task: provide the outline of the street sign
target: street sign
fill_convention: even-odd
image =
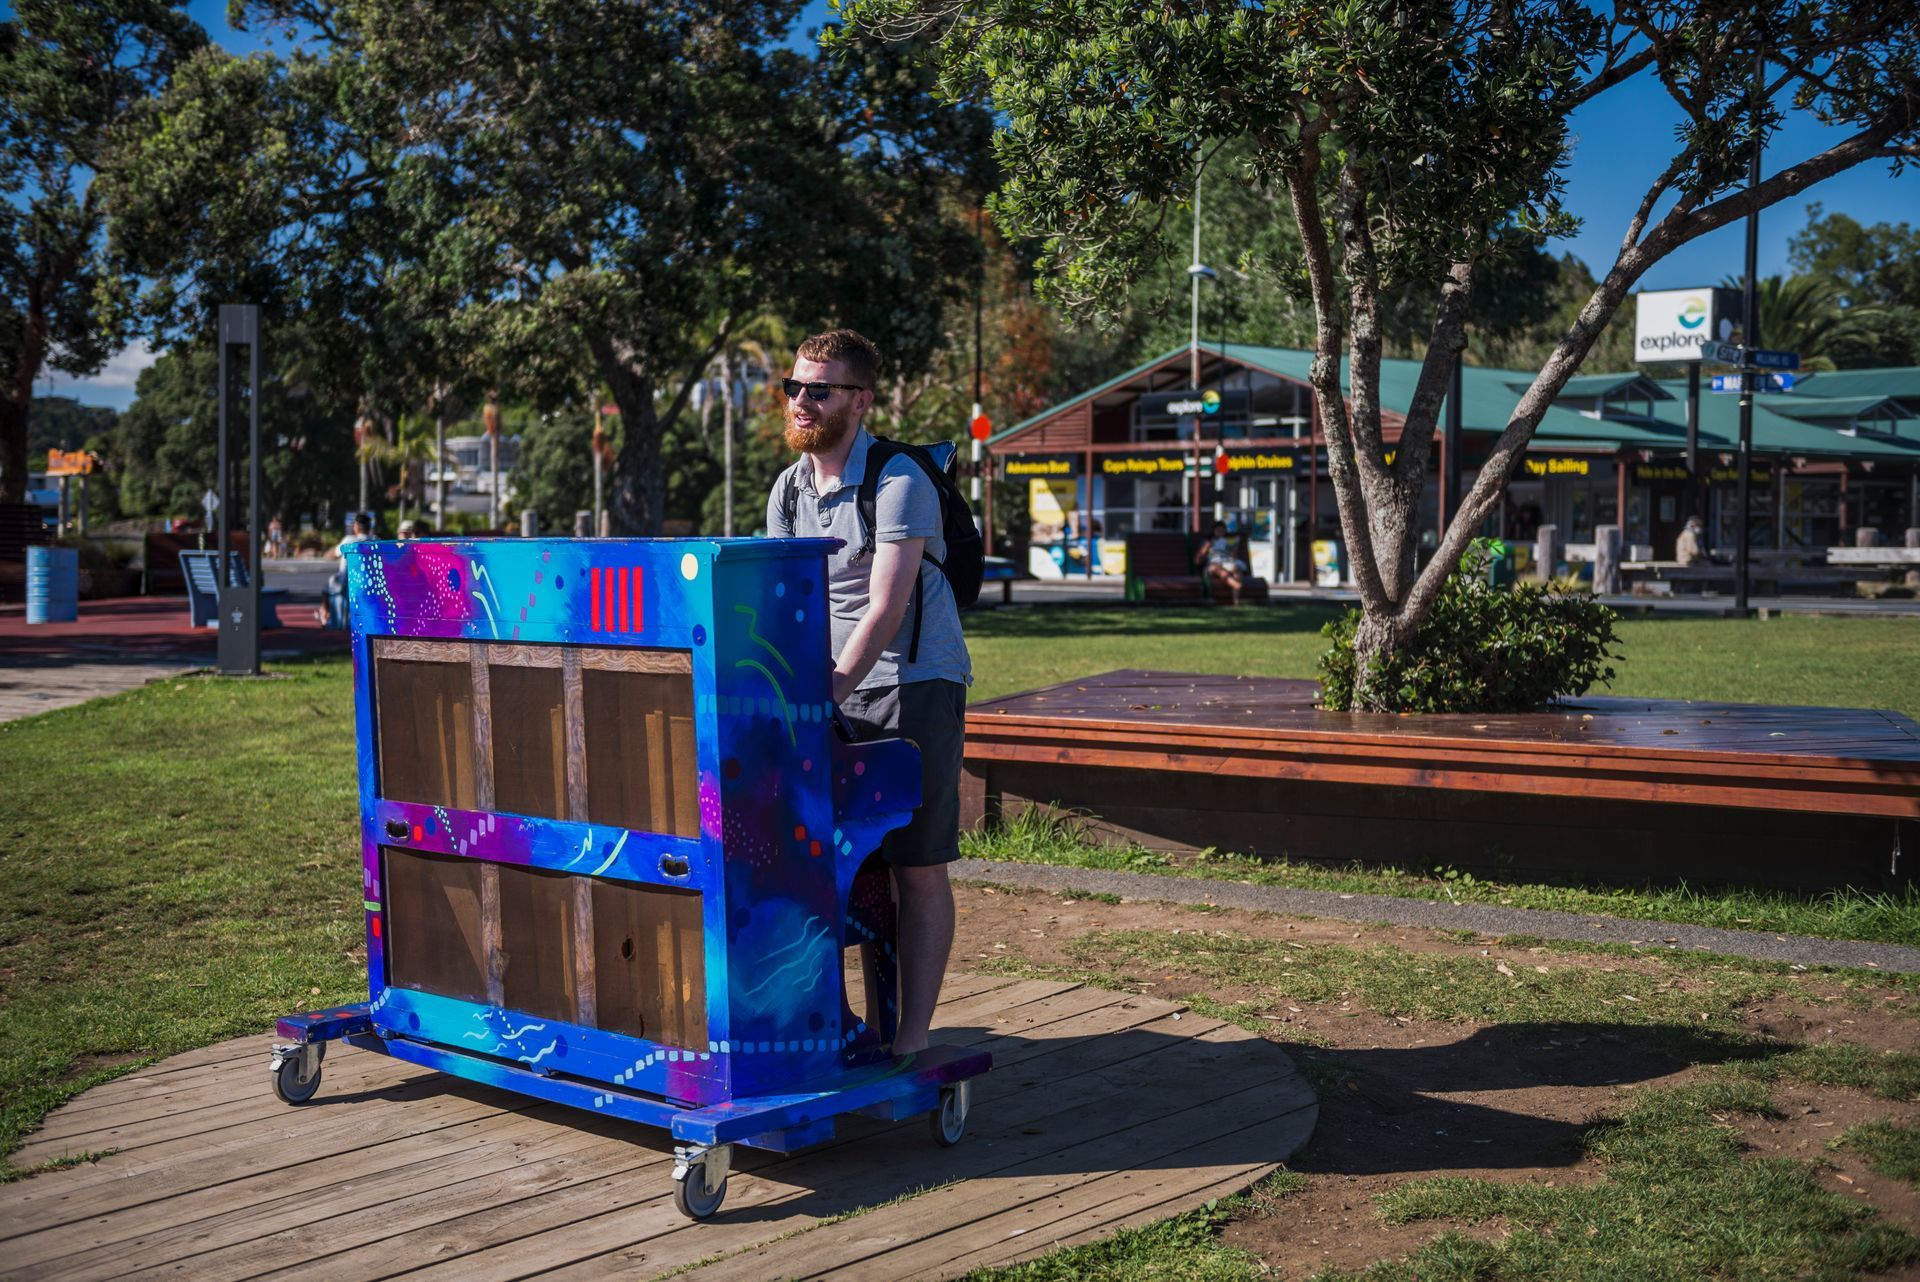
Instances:
[[[1703,361],[1737,366],[1743,364],[1744,350],[1737,345],[1718,341],[1705,341],[1699,344],[1699,359]]]
[[[1754,392],[1791,392],[1793,388],[1793,375],[1775,370],[1758,376]],[[1713,379],[1713,391],[1722,393],[1740,392],[1740,374],[1714,374]]]
[[[1757,391],[1779,393],[1790,391],[1796,382],[1795,375],[1787,372],[1769,372],[1759,376]],[[1714,393],[1727,394],[1736,394],[1742,391],[1740,374],[1713,375],[1711,389]]]
[[[1765,369],[1778,370],[1796,370],[1801,362],[1798,353],[1763,349],[1750,349],[1747,353],[1748,361],[1754,366]]]
[[[973,440],[984,441],[990,437],[992,430],[990,418],[983,413],[972,419],[970,425],[970,434]]]

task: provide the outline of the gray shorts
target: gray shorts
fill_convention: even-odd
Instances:
[[[962,760],[966,688],[958,682],[936,679],[857,691],[840,706],[860,740],[902,737],[915,742],[921,753],[922,801],[908,825],[886,835],[880,853],[887,864],[899,866],[933,866],[958,860],[958,794]]]

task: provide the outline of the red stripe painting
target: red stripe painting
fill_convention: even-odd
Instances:
[[[643,571],[637,567],[602,568],[590,567],[591,624],[595,630],[637,632],[644,628],[643,591]]]

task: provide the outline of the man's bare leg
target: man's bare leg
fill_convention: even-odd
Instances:
[[[923,867],[895,867],[893,872],[898,908],[897,942],[900,978],[900,1020],[893,1046],[894,1055],[906,1055],[926,1048],[929,1040],[929,1028],[949,957],[955,925],[955,907],[946,864]]]

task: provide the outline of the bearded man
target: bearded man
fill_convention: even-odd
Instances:
[[[903,1056],[925,1049],[954,931],[954,904],[946,865],[958,858],[958,795],[966,688],[972,676],[953,592],[939,565],[947,557],[939,492],[913,459],[897,454],[885,459],[874,497],[874,529],[868,531],[856,504],[874,440],[862,423],[872,406],[879,357],[873,343],[852,330],[839,329],[810,337],[797,348],[791,376],[785,380],[787,443],[801,456],[776,479],[768,504],[767,529],[773,537],[831,537],[842,541],[827,561],[834,699],[860,739],[901,737],[915,742],[921,754],[922,801],[907,826],[886,835],[880,853],[891,869],[898,911],[899,1021],[892,1052]],[[917,638],[908,635],[905,616],[917,593]]]

